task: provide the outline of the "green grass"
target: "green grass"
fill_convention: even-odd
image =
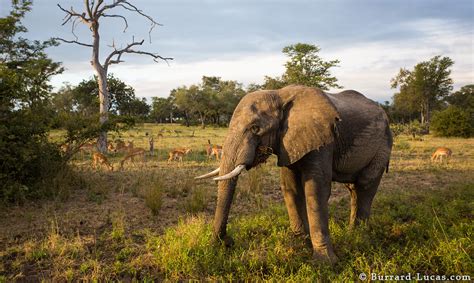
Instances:
[[[292,281],[296,282],[331,281],[356,281],[360,273],[386,275],[407,274],[473,275],[474,185],[474,139],[450,139],[425,136],[423,141],[414,141],[406,136],[399,136],[395,141],[389,173],[385,175],[375,200],[370,223],[352,231],[348,229],[349,197],[343,186],[334,185],[330,203],[330,233],[339,261],[333,266],[315,261],[307,239],[292,235],[279,188],[279,169],[274,165],[276,158],[272,156],[265,165],[242,174],[239,180],[229,220],[228,232],[236,242],[230,249],[212,240],[212,220],[216,199],[216,183],[211,181],[194,181],[193,177],[210,171],[218,166],[217,161],[208,161],[204,153],[208,138],[214,144],[222,144],[227,129],[144,124],[136,129],[122,133],[120,138],[134,141],[135,146],[147,148],[146,132],[155,136],[155,156],[147,156],[147,162],[127,163],[123,171],[94,170],[90,167],[90,155],[78,156],[72,162],[72,172],[61,177],[51,185],[62,190],[54,200],[42,200],[22,206],[0,209],[0,282],[21,281],[146,281],[179,280]],[[193,151],[182,164],[166,162],[168,149],[179,146],[191,147]],[[453,149],[453,158],[447,163],[430,163],[431,154],[439,145]],[[109,155],[115,165],[120,161],[121,155]],[[172,132],[163,131],[163,137],[156,138],[162,127]],[[51,137],[58,140],[61,132],[54,132]]]
[[[233,248],[227,248],[213,241],[209,219],[201,215],[185,218],[161,235],[145,230],[128,235],[124,231],[123,218],[119,215],[114,218],[111,230],[103,232],[90,247],[81,237],[65,238],[54,229],[44,241],[32,242],[22,250],[10,249],[2,254],[3,271],[9,270],[8,274],[21,272],[26,264],[39,269],[46,266],[55,266],[51,274],[47,274],[46,278],[60,274],[56,279],[66,280],[68,276],[77,279],[125,280],[165,279],[176,280],[188,279],[211,280],[250,280],[335,281],[355,280],[360,272],[375,273],[383,275],[412,273],[449,275],[456,274],[472,274],[474,270],[473,261],[474,246],[472,242],[474,228],[472,224],[473,213],[474,185],[470,184],[439,191],[423,192],[406,190],[395,193],[381,193],[377,198],[370,224],[351,231],[347,227],[348,208],[346,200],[331,204],[331,236],[340,262],[333,266],[313,261],[311,250],[304,238],[293,236],[290,231],[286,212],[282,205],[272,206],[257,214],[233,219],[229,226],[229,234],[236,240]],[[15,266],[8,258],[14,257],[24,261],[24,265]]]

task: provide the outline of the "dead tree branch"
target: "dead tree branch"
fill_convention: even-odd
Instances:
[[[102,14],[103,17],[109,17],[120,18],[124,21],[125,27],[123,31],[125,33],[128,27],[128,22],[126,18],[124,16],[115,14],[110,15],[108,14]]]
[[[111,45],[114,49],[107,57],[104,63],[104,68],[106,68],[111,65],[113,64],[117,64],[123,62],[124,62],[121,58],[124,53],[129,53],[145,55],[152,57],[155,62],[158,62],[158,60],[162,60],[166,62],[168,62],[168,60],[173,60],[173,58],[163,57],[157,54],[149,52],[137,50],[132,49],[132,47],[141,45],[144,43],[144,39],[138,42],[133,39],[131,44],[129,44],[124,48],[119,49],[115,48],[115,44]]]
[[[73,7],[70,8],[70,10],[67,10],[63,8],[60,4],[57,4],[57,5],[60,9],[66,13],[66,16],[64,17],[62,25],[64,25],[66,24],[74,17],[80,18],[83,22],[89,25],[91,21],[92,18],[86,18],[86,13],[84,13],[80,14],[74,11]]]
[[[161,24],[157,22],[150,16],[146,14],[128,1],[126,0],[117,0],[112,4],[103,6],[101,9],[97,10],[97,14],[99,17],[103,15],[106,10],[108,10],[112,9],[116,7],[120,7],[126,10],[137,13],[142,16],[149,20],[151,24],[151,26],[148,33],[149,35],[149,40],[151,43],[151,33],[153,29],[157,26],[162,26]]]
[[[68,40],[61,38],[59,38],[57,37],[52,39],[62,41],[66,43],[71,43],[80,45],[88,47],[95,47],[91,44],[83,43],[76,40]]]

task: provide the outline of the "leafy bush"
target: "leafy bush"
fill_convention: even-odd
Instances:
[[[57,146],[48,142],[46,136],[44,129],[35,114],[24,111],[16,111],[3,116],[10,121],[2,121],[0,128],[0,198],[4,201],[11,201],[18,202],[24,200],[27,196],[37,197],[41,194],[47,194],[52,193],[47,191],[39,192],[40,189],[48,189],[45,184],[50,183],[63,166],[62,159]]]
[[[393,136],[396,137],[400,135],[401,134],[412,136],[412,139],[417,139],[417,136],[421,136],[427,134],[428,134],[428,128],[424,125],[420,124],[419,120],[414,120],[407,124],[391,124],[390,127]]]
[[[436,135],[440,136],[449,137],[453,136],[456,137],[463,137],[467,138],[472,136],[474,132],[474,120],[472,115],[462,109],[455,106],[450,106],[443,111],[437,112],[433,115],[430,128],[434,131]]]
[[[425,125],[419,124],[421,123],[417,120],[413,120],[408,125],[407,123],[405,133],[409,135],[411,135],[414,140],[416,139],[416,136],[421,136],[429,133],[428,129]]]
[[[393,137],[395,137],[399,136],[399,135],[404,133],[405,129],[405,128],[404,124],[390,124],[390,129],[392,133]]]

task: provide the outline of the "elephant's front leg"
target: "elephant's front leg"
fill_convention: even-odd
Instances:
[[[301,183],[301,179],[297,171],[292,170],[286,167],[282,167],[280,172],[281,182],[281,189],[283,194],[289,217],[291,230],[297,235],[305,235],[309,233],[309,228],[304,193],[304,189]]]
[[[329,218],[328,207],[328,203],[331,187],[331,181],[326,178],[325,174],[321,171],[317,172],[305,173],[302,176],[306,199],[306,207],[308,216],[310,235],[315,257],[327,261],[333,262],[337,261],[337,257],[334,252],[332,244],[330,240],[328,218]]]

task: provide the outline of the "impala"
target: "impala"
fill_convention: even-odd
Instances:
[[[208,159],[211,159],[213,155],[214,156],[216,157],[216,160],[219,160],[221,157],[222,159],[222,152],[223,154],[222,146],[218,145],[212,145],[210,141],[211,140],[208,140],[208,144],[206,148],[206,152]]]
[[[191,152],[191,149],[187,148],[176,148],[169,152],[169,156],[168,163],[174,160],[181,162],[182,162],[184,156]]]
[[[132,148],[130,149],[129,149],[127,154],[120,162],[120,168],[123,169],[124,162],[125,163],[127,160],[131,160],[133,164],[135,160],[135,157],[140,156],[144,162],[145,160],[145,149],[141,148]]]
[[[110,171],[113,171],[113,165],[110,164],[106,156],[101,153],[97,152],[95,154],[94,152],[92,156],[93,162],[93,166],[96,170],[99,166],[105,165]]]
[[[432,154],[431,161],[438,161],[442,162],[443,160],[443,156],[446,160],[446,161],[451,157],[452,153],[452,151],[448,148],[444,147],[440,147],[436,149],[436,151]]]

